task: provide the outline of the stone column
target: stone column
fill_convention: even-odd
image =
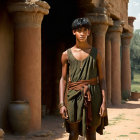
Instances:
[[[130,42],[132,37],[132,33],[126,32],[122,34],[122,45],[121,43],[122,49],[122,54],[121,69],[121,88],[122,94],[124,98],[128,98],[130,97],[131,87],[131,74],[130,59]]]
[[[105,48],[106,46],[105,53],[105,59],[106,73],[106,81],[107,95],[107,104],[110,105],[111,103],[111,41],[110,37],[111,39],[110,33],[107,32],[106,37],[106,43]]]
[[[111,18],[110,18],[106,15],[106,11],[102,8],[101,9],[97,9],[97,13],[91,13],[87,14],[87,16],[90,20],[92,24],[92,46],[97,48],[101,54],[102,58],[103,67],[103,71],[105,80],[106,80],[106,75],[105,60],[106,59],[105,54],[106,53],[105,50],[105,43],[106,33],[109,25],[113,25],[113,22]],[[106,91],[107,104],[110,97],[107,96],[111,93],[108,93],[108,88]]]
[[[109,28],[108,32],[110,33],[111,45],[111,100],[112,104],[121,104],[121,78],[120,61],[120,44],[121,40],[120,37],[122,32],[122,28],[121,23],[118,19],[118,21],[114,21],[114,25],[113,26]]]
[[[101,54],[103,61],[103,72],[105,77],[105,38],[108,27],[108,26],[110,22],[111,21],[109,17],[107,16],[105,11],[102,11],[102,13],[89,13],[85,15],[90,19],[92,26],[92,39],[93,37],[92,43],[93,47],[96,47],[99,51]]]
[[[50,6],[45,2],[41,1],[37,1],[39,2],[19,2],[9,3],[8,5],[8,9],[11,14],[14,24],[14,99],[17,100],[25,100],[29,101],[30,106],[31,110],[31,115],[30,130],[36,130],[41,128],[41,25],[43,17],[43,16],[48,14]]]

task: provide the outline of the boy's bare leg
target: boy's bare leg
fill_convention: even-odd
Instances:
[[[95,127],[91,127],[87,132],[87,137],[86,135],[87,140],[96,140],[96,128]]]
[[[79,128],[79,124],[77,123],[73,123],[75,124],[70,124],[70,131],[71,131],[69,136],[69,140],[78,140],[78,137],[79,133],[78,135]]]

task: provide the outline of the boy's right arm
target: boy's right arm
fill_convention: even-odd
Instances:
[[[62,67],[62,73],[59,85],[59,103],[60,113],[63,119],[67,119],[68,118],[67,111],[67,110],[64,103],[64,94],[66,89],[67,75],[67,64],[68,66],[67,61],[68,61],[67,52],[65,52],[67,51],[63,52],[61,59]]]

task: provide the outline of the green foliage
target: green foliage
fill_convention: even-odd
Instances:
[[[131,62],[132,65],[137,64],[139,64],[140,62],[139,63],[140,57],[140,29],[135,31],[132,39],[130,45],[130,49],[131,55],[130,55],[132,62],[131,60],[132,64]]]
[[[109,125],[111,126],[116,125],[116,124],[121,122],[122,121],[126,121],[124,120],[130,121],[134,121],[130,119],[125,118],[128,117],[123,113],[120,114],[117,114],[119,115],[115,117],[110,120],[109,121]]]
[[[140,133],[136,132],[130,132],[130,134],[140,134]]]
[[[120,135],[117,137],[128,137],[128,135]]]
[[[112,133],[104,131],[103,135],[110,134]]]
[[[139,73],[135,72],[134,73],[134,79],[131,84],[131,91],[133,92],[137,92],[135,91],[140,92],[140,71]]]
[[[140,29],[136,30],[135,31],[133,37],[130,44],[130,52],[131,66],[131,80],[134,80],[134,72],[139,71],[140,71]]]

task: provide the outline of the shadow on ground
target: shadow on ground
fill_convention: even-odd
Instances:
[[[5,135],[4,140],[66,140],[68,137],[68,133],[65,132],[64,123],[60,116],[46,115],[48,116],[45,116],[42,120],[42,129],[39,131],[32,133],[27,134],[29,135],[23,136],[18,136],[11,134],[6,134],[6,137]],[[139,101],[129,101],[125,103],[120,105],[112,105],[107,108],[112,109],[110,108],[114,109],[129,109],[131,110],[140,108],[140,106]]]
[[[48,115],[49,116],[45,116],[42,120],[42,129],[39,131],[35,131],[37,132],[30,133],[26,135],[22,136],[11,134],[7,134],[5,135],[4,140],[53,140],[62,139],[67,135],[68,135],[65,131],[63,120],[58,116]]]
[[[136,104],[137,101],[135,100],[136,101],[131,101],[131,103],[127,103],[127,100],[124,104],[116,105],[109,105],[108,108],[121,109],[119,108],[126,109],[124,108],[129,109],[133,109],[140,108],[140,104]]]

